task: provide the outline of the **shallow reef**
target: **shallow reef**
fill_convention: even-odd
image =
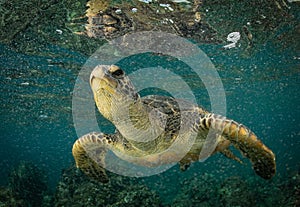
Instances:
[[[220,200],[218,192],[218,181],[212,175],[208,174],[204,174],[200,177],[193,177],[180,182],[180,190],[178,194],[176,196],[171,205],[172,206],[176,206],[180,207],[187,206],[219,206],[219,200]]]
[[[110,182],[106,184],[95,182],[86,177],[82,172],[74,167],[71,167],[63,171],[61,179],[57,187],[55,195],[55,206],[125,206],[160,206],[160,200],[157,194],[149,189],[144,185],[139,183],[137,179],[125,177],[114,174],[109,175],[110,179]]]
[[[212,175],[206,174],[200,177],[195,177],[184,180],[181,184],[181,190],[177,195],[170,206],[176,206],[180,207],[187,206],[229,206],[283,206],[299,206],[300,177],[299,173],[296,173],[287,179],[277,177],[270,181],[265,181],[257,177],[245,178],[237,176],[228,177],[223,180],[217,179]]]
[[[13,193],[11,189],[8,187],[1,187],[0,190],[0,205],[1,207],[12,206],[26,206],[25,201],[21,199],[16,198]]]
[[[8,186],[0,188],[0,207],[5,206],[37,206],[48,207],[53,206],[57,207],[62,206],[82,207],[103,206],[113,207],[132,206],[149,206],[157,207],[161,206],[172,207],[199,206],[214,206],[218,207],[235,206],[255,206],[259,207],[268,206],[291,207],[300,205],[300,173],[296,172],[284,178],[279,175],[270,181],[263,180],[258,177],[250,177],[230,176],[221,179],[206,173],[179,181],[179,187],[167,193],[171,195],[159,196],[163,188],[153,189],[149,186],[141,179],[120,176],[109,172],[110,182],[106,184],[99,183],[88,178],[78,169],[72,166],[62,171],[60,180],[52,194],[48,193],[44,173],[34,165],[26,163],[21,163],[17,168],[12,171],[9,184]],[[153,179],[153,183],[157,182]]]
[[[7,187],[0,187],[0,206],[25,206],[38,207],[43,205],[44,197],[47,198],[47,189],[48,191],[47,182],[47,178],[44,172],[34,164],[29,162],[21,162],[17,167],[12,170],[9,176],[9,182]]]
[[[220,202],[225,206],[251,206],[252,203],[254,199],[254,194],[251,192],[253,192],[244,180],[239,177],[229,177],[224,180],[224,181],[220,186],[218,190],[220,197]]]

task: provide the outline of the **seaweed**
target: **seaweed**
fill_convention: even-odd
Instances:
[[[29,162],[22,162],[10,173],[9,180],[9,186],[13,195],[10,195],[18,200],[22,200],[28,205],[35,207],[41,206],[43,202],[43,197],[47,190],[47,185],[45,173],[41,170],[35,165]]]

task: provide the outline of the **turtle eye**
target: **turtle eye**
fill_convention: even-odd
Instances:
[[[112,77],[119,79],[124,77],[125,74],[123,70],[119,69],[116,70],[112,72],[111,73]]]

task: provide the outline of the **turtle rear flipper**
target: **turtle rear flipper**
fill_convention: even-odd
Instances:
[[[110,182],[109,181],[108,177],[105,171],[105,157],[108,149],[107,146],[107,139],[105,139],[106,135],[99,133],[92,132],[83,136],[76,140],[73,146],[72,153],[75,159],[76,164],[77,168],[79,168],[87,175],[91,178],[95,180],[104,183]]]
[[[221,116],[213,114],[210,114],[205,117],[204,124],[208,127],[221,132],[223,136],[229,140],[236,148],[240,150],[242,154],[250,160],[253,166],[254,171],[260,176],[265,179],[269,179],[273,177],[276,171],[275,155],[269,148],[262,143],[252,131],[243,125],[236,122],[232,120],[227,119]]]

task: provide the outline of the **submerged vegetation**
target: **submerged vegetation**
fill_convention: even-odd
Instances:
[[[195,177],[187,178],[179,182],[179,189],[175,192],[170,192],[169,196],[160,197],[159,189],[151,189],[142,179],[125,177],[110,173],[111,180],[108,184],[104,184],[93,181],[88,178],[79,170],[74,167],[69,167],[63,171],[59,182],[54,192],[50,195],[47,191],[45,176],[36,166],[26,163],[21,163],[17,168],[12,171],[8,187],[0,187],[0,206],[41,206],[45,207],[52,206],[88,206],[107,206],[111,207],[134,206],[138,207],[143,206],[152,207],[164,206],[169,207],[174,206],[178,207],[191,206],[265,206],[281,206],[287,207],[298,206],[300,203],[300,176],[299,172],[294,174],[288,179],[276,178],[271,181],[265,181],[257,177],[251,177],[247,179],[235,176],[229,177],[223,180],[218,179],[210,174],[205,174]],[[170,201],[165,199],[170,197]]]
[[[9,176],[9,182],[8,187],[4,188],[3,186],[0,190],[0,195],[1,201],[0,206],[28,206],[37,207],[42,206],[43,200],[45,198],[47,198],[47,181],[46,174],[40,169],[35,165],[29,162],[21,162],[16,168],[12,170]]]
[[[155,192],[150,190],[144,185],[138,182],[138,180],[113,174],[113,179],[107,184],[98,183],[92,181],[83,175],[83,173],[74,167],[71,167],[63,171],[61,179],[56,189],[55,196],[55,206],[124,206],[159,206],[160,200],[158,196]]]

